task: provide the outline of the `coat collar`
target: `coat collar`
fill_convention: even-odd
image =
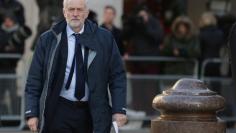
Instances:
[[[95,33],[96,32],[98,28],[97,24],[94,23],[87,19],[85,22],[84,29],[84,31],[80,38],[81,44],[90,49],[97,51],[97,47],[96,42],[94,37]],[[65,28],[66,28],[67,24],[67,23],[64,18],[63,20],[62,20],[56,24],[52,26],[51,30],[56,34],[57,37],[60,33],[62,33]]]
[[[83,26],[79,33],[75,33],[71,28],[69,25],[67,25],[66,30],[67,34],[67,38],[71,37],[72,36],[74,35],[72,34],[80,34],[80,35],[84,33],[84,24]]]

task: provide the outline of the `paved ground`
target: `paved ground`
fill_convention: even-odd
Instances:
[[[147,129],[141,129],[143,130],[129,131],[123,131],[119,133],[149,133],[151,132]],[[17,132],[12,132],[0,131],[0,133],[31,133],[27,131]],[[227,132],[225,133],[236,133],[236,129],[231,129],[227,130]]]
[[[151,132],[147,129],[142,129],[142,130],[128,131],[120,131],[120,133],[149,133]],[[32,133],[28,131],[15,132],[11,132],[7,131],[9,132],[5,131],[0,131],[0,133]]]
[[[135,130],[125,131],[120,131],[120,133],[150,133],[149,129],[139,129],[141,130],[137,130],[133,131]],[[1,130],[0,128],[0,133],[32,133],[28,131],[1,131]],[[112,131],[111,133],[113,133]]]

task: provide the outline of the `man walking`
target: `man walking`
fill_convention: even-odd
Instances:
[[[55,25],[48,31],[44,33],[39,37],[35,52],[29,72],[25,90],[26,100],[26,110],[25,114],[30,131],[36,132],[39,128],[39,133],[109,133],[112,121],[112,119],[118,123],[118,127],[124,125],[127,120],[126,113],[126,79],[125,72],[120,54],[115,41],[111,33],[99,27],[86,19],[89,13],[87,5],[88,0],[64,0],[63,6],[64,20]],[[112,107],[109,105],[108,86],[111,95]]]

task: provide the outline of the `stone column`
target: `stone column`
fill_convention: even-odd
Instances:
[[[160,95],[156,96],[153,101],[153,107],[161,112],[161,116],[153,120],[152,119],[151,128],[151,133],[226,133],[226,128],[225,123],[216,116],[216,113],[224,108],[225,102],[224,98],[218,95],[214,92],[208,89],[206,85],[202,81],[194,79],[181,79],[171,88],[165,91]]]

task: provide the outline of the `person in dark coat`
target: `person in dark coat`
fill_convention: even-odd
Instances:
[[[178,16],[180,17],[176,18],[172,25],[172,33],[171,35],[166,37],[165,40],[164,45],[162,49],[162,55],[167,56],[188,58],[197,59],[201,54],[199,39],[197,35],[193,24],[189,17],[185,16]],[[193,67],[192,63],[186,62],[188,63],[181,63],[183,64],[175,63],[166,63],[166,67],[164,69],[165,73],[168,74],[192,74],[193,72]]]
[[[16,20],[15,20],[18,24],[23,25],[25,24],[25,22],[24,9],[21,3],[17,0],[0,0],[0,21],[1,25],[3,23],[5,14],[9,14],[9,13],[13,14],[16,18]]]
[[[11,43],[10,42],[14,32],[19,28],[19,25],[15,20],[11,14],[11,18],[10,16],[7,16],[3,18],[3,22],[0,29],[0,54],[12,54],[10,53],[17,54],[22,54],[23,52],[24,44],[14,45]],[[19,111],[19,103],[17,102],[18,98],[16,92],[16,83],[14,79],[3,79],[5,78],[1,79],[0,80],[1,91],[0,96],[0,101],[4,101],[4,99],[6,92],[10,91],[10,109],[7,108],[2,105],[5,105],[0,103],[0,107],[1,109],[0,114],[7,114],[16,115]],[[15,71],[17,63],[19,59],[14,59],[0,58],[0,74],[15,74]]]
[[[157,56],[160,54],[159,47],[162,41],[163,37],[163,31],[160,23],[159,20],[152,16],[148,9],[144,7],[140,9],[134,15],[128,18],[124,24],[123,32],[125,41],[127,41],[129,46],[128,54],[130,55],[137,56]]]
[[[86,19],[88,14],[87,0],[64,0],[63,11],[65,19],[55,25],[49,30],[41,35],[38,40],[26,83],[25,96],[26,100],[25,115],[29,128],[34,132],[39,129],[39,133],[110,133],[112,121],[116,121],[119,127],[124,125],[127,119],[126,114],[126,76],[121,56],[118,49],[114,38],[111,33]],[[109,104],[109,96],[108,89],[111,95],[111,101],[112,105]]]
[[[22,55],[24,51],[24,46],[25,39],[29,37],[31,34],[31,30],[26,26],[22,26],[18,23],[17,19],[13,14],[9,13],[4,15],[3,19],[3,23],[1,24],[0,31],[0,54],[8,54],[8,56],[17,54],[18,55]],[[7,91],[11,92],[10,93],[10,109],[6,111],[6,114],[16,115],[16,114],[20,113],[20,104],[18,101],[18,97],[16,94],[17,90],[16,87],[16,83],[15,79],[2,78],[4,79],[0,79],[1,92],[0,97],[0,101],[3,101],[4,96]],[[0,58],[0,73],[3,74],[15,74],[16,70],[17,62],[19,61],[20,57],[19,58],[15,58],[11,59],[7,58]],[[4,107],[2,107],[2,110],[4,110]]]
[[[106,6],[104,9],[103,20],[103,24],[100,26],[112,32],[113,35],[116,41],[120,52],[123,57],[125,51],[123,50],[125,50],[124,47],[122,40],[121,30],[114,25],[114,20],[116,16],[116,11],[114,7],[110,6]]]
[[[217,26],[217,21],[214,15],[215,14],[209,13],[211,12],[207,12],[203,14],[200,21],[200,35],[199,33],[200,38],[200,42],[202,54],[201,56],[203,57],[200,57],[204,59],[208,58],[212,58],[219,57],[220,49],[222,47],[223,43],[223,33]]]
[[[131,56],[138,56],[142,57],[149,56],[158,56],[160,51],[159,52],[159,47],[163,37],[163,31],[159,20],[154,17],[146,7],[140,7],[133,15],[129,17],[124,21],[123,30],[123,37],[126,42],[126,46],[127,50],[126,51],[125,58]],[[137,80],[131,80],[132,88],[132,101],[131,105],[132,109],[145,111],[149,115],[153,115],[153,109],[147,103],[151,103],[152,99],[159,89],[157,87],[158,81],[144,80],[145,81]],[[159,65],[157,62],[147,61],[149,62],[139,61],[134,61],[128,62],[130,61],[126,62],[128,71],[132,74],[159,74]]]
[[[224,41],[224,35],[222,31],[217,27],[217,21],[214,15],[215,14],[209,13],[211,12],[207,12],[203,14],[200,20],[200,34],[199,34],[201,50],[202,53],[200,58],[202,62],[203,61],[206,59],[215,58],[219,58],[221,46],[222,48]],[[206,70],[206,75],[211,76],[219,76],[219,65],[217,64],[208,64]]]

